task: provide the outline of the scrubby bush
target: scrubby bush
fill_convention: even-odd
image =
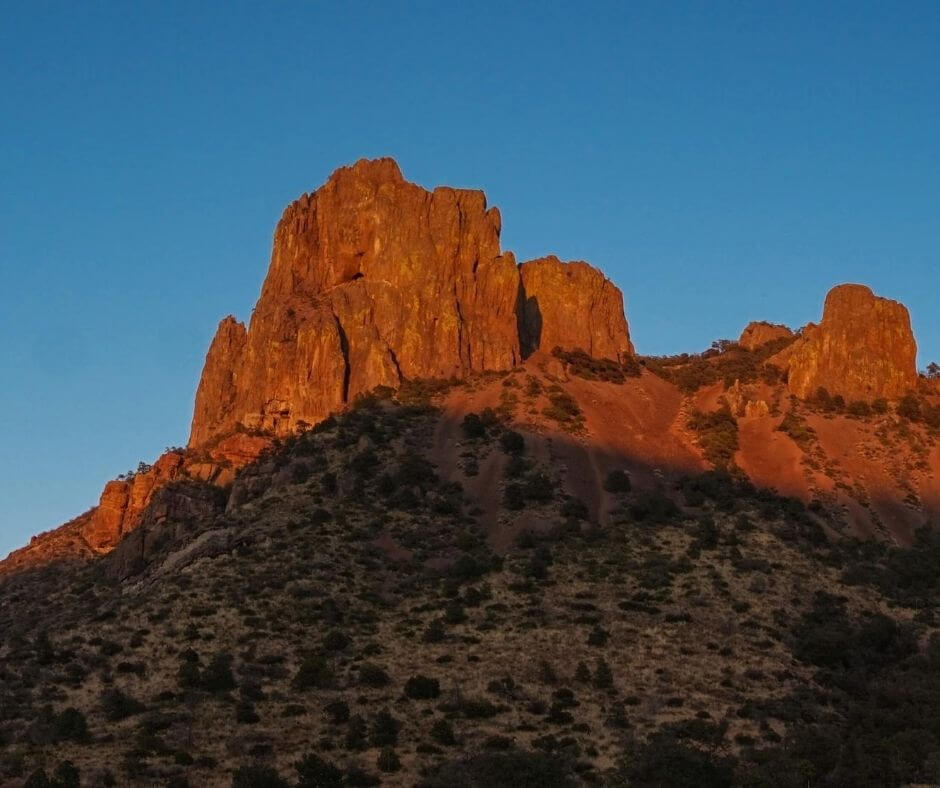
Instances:
[[[697,433],[697,440],[705,455],[706,459],[719,468],[726,468],[732,464],[733,458],[738,448],[738,428],[737,421],[731,412],[729,408],[725,407],[713,412],[707,413],[699,411],[693,411],[688,422],[688,426]]]
[[[510,429],[503,431],[500,437],[500,444],[504,452],[511,455],[521,455],[525,450],[525,442],[524,438],[520,433]]]
[[[259,764],[253,764],[240,767],[233,773],[232,788],[289,788],[289,783],[281,777],[273,767]]]
[[[631,492],[632,486],[630,476],[624,471],[620,469],[616,469],[608,473],[604,485],[604,489],[608,492],[618,494]]]
[[[315,688],[320,689],[327,688],[332,685],[334,678],[332,668],[325,657],[317,655],[311,655],[304,658],[293,680],[294,687],[299,690],[306,690]]]
[[[437,698],[440,694],[440,684],[438,680],[421,675],[416,675],[408,679],[404,688],[404,692],[406,696],[412,699],[430,699]]]
[[[332,763],[323,759],[315,754],[311,753],[295,764],[298,775],[297,788],[340,788],[343,784],[343,772]]]

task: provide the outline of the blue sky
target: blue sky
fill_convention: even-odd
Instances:
[[[598,264],[624,290],[634,343],[643,354],[703,349],[715,338],[736,336],[748,319],[768,319],[796,325],[818,318],[825,291],[837,282],[860,281],[910,306],[924,364],[940,357],[940,4],[909,3],[320,3],[7,3],[0,26],[0,389],[0,555],[95,504],[104,481],[186,440],[197,376],[217,321],[227,313],[248,316],[266,268],[274,223],[289,200],[320,185],[334,168],[365,156],[393,155],[414,182],[484,188],[503,215],[503,244],[521,260],[549,253]]]

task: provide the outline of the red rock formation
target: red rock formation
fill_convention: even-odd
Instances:
[[[231,319],[223,321],[210,349],[197,396],[190,445],[198,446],[239,426],[285,435],[303,422],[312,424],[377,385],[398,386],[403,378],[443,378],[487,370],[507,369],[521,360],[515,312],[519,278],[514,258],[499,251],[500,215],[495,208],[487,209],[483,192],[442,188],[429,192],[404,180],[394,160],[382,159],[339,169],[315,194],[305,195],[287,208],[276,229],[271,265],[248,330]]]
[[[764,321],[750,322],[740,336],[739,343],[744,349],[752,351],[773,341],[794,336],[793,332],[785,325],[771,323]]]
[[[622,360],[634,353],[624,312],[622,293],[601,271],[583,262],[562,263],[557,257],[550,256],[523,263],[520,267],[523,301],[520,305],[520,333],[524,354],[528,355],[536,349],[551,350],[557,346],[569,350],[579,348],[595,357]]]
[[[847,401],[898,398],[917,386],[916,346],[907,309],[898,302],[875,296],[867,286],[846,284],[833,288],[827,296],[821,324],[807,326],[798,340],[770,359],[770,363],[787,370],[789,391],[803,399],[815,393],[819,387],[824,387],[833,395],[842,395]]]

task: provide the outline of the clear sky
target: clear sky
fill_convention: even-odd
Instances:
[[[637,350],[655,354],[704,349],[715,338],[736,336],[750,318],[797,324],[818,318],[824,293],[834,283],[857,280],[910,306],[924,364],[940,357],[940,6],[935,2],[642,3],[258,2],[3,3],[0,48],[0,555],[95,504],[103,482],[187,439],[192,399],[205,351],[219,319],[230,312],[247,318],[266,269],[274,224],[287,202],[322,183],[334,168],[366,156],[393,155],[412,182],[483,188],[503,215],[503,245],[521,260],[549,253],[601,266],[622,289]]]

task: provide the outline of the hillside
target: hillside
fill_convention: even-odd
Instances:
[[[344,167],[286,209],[275,231],[271,264],[250,322],[224,318],[207,352],[188,443],[106,484],[97,506],[0,560],[0,786],[150,785],[255,788],[288,785],[554,786],[868,786],[940,784],[940,384],[915,369],[916,345],[906,307],[857,284],[838,285],[826,297],[820,322],[797,330],[761,321],[701,353],[656,358],[636,354],[619,290],[596,267],[550,256],[520,263],[498,243],[503,219],[478,191],[411,185],[390,159]]]
[[[429,392],[411,386],[395,400],[366,397],[347,415],[284,442],[244,469],[226,493],[206,483],[177,483],[162,490],[162,511],[185,511],[146,522],[105,558],[11,575],[1,588],[2,774],[9,781],[69,761],[87,784],[230,785],[276,785],[272,772],[300,785],[565,785],[578,783],[652,785],[884,785],[937,780],[940,643],[936,615],[940,541],[924,530],[910,549],[826,538],[826,517],[726,474],[692,470],[699,461],[678,438],[646,472],[622,451],[645,440],[626,427],[621,444],[586,450],[593,412],[580,435],[548,427],[552,420],[519,403],[514,422],[502,393],[536,388],[522,371],[437,392],[435,408],[423,403]],[[578,380],[574,387],[587,406],[617,384]],[[488,403],[495,409],[456,421],[454,406]],[[643,393],[645,376],[631,383]]]

